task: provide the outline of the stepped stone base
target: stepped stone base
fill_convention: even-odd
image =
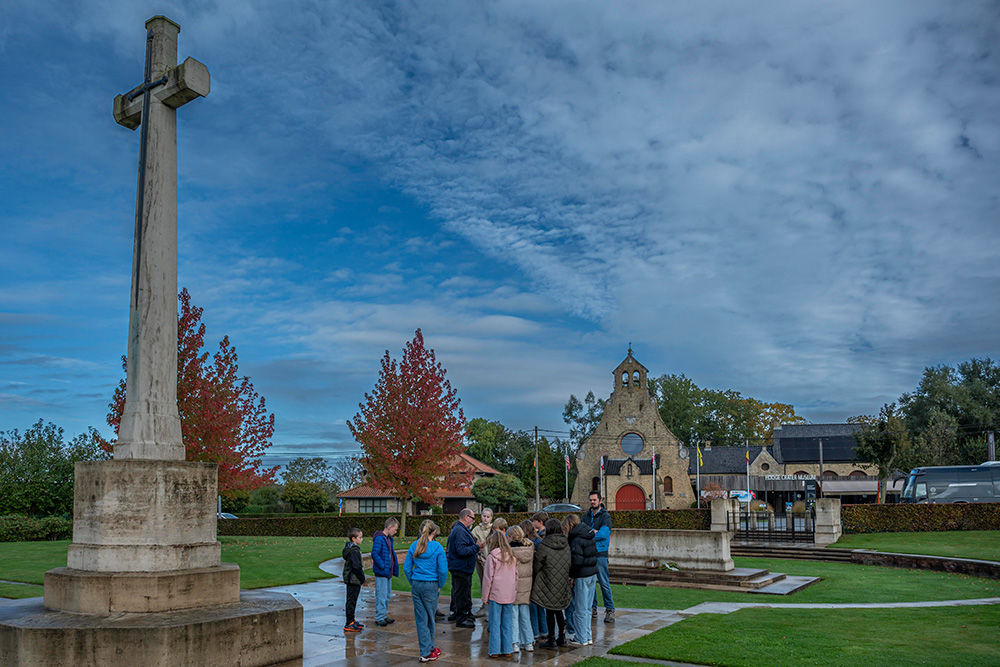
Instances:
[[[244,667],[301,666],[303,653],[303,609],[291,595],[262,591],[243,591],[238,603],[169,612],[86,615],[53,611],[44,608],[39,598],[19,601],[0,607],[0,665],[15,667],[119,667],[140,665],[144,667]]]
[[[52,610],[91,614],[164,612],[214,605],[240,602],[240,570],[236,564],[223,563],[219,567],[161,572],[120,572],[114,573],[85,571],[62,567],[45,572],[44,606]]]

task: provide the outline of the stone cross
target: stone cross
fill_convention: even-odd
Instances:
[[[140,154],[129,322],[128,361],[125,404],[114,454],[115,459],[185,460],[176,396],[177,370],[177,218],[176,108],[210,92],[210,75],[205,65],[191,58],[177,66],[177,38],[180,26],[164,16],[155,16],[146,22],[147,38],[144,82],[128,93],[115,96],[113,113],[116,122],[132,130],[141,126]]]

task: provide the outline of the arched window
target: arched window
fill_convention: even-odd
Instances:
[[[829,470],[825,470],[822,476],[828,478],[833,477],[838,477],[838,475],[835,471]]]
[[[642,437],[635,433],[628,433],[622,437],[620,445],[622,450],[626,455],[631,456],[637,455],[642,451],[644,444]]]
[[[596,476],[592,478],[591,491],[598,491],[600,494],[600,477]]]
[[[811,476],[805,471],[801,471],[801,470],[794,473],[792,473],[796,476]]]
[[[673,494],[673,482],[671,477],[665,476],[663,479],[663,494]]]
[[[864,471],[860,470],[853,470],[849,475],[849,477],[867,477],[867,475]]]
[[[633,468],[631,463],[630,462],[627,466],[627,471],[626,476],[630,479],[633,475]]]
[[[633,386],[635,387],[639,387],[640,385],[640,376],[639,371],[634,371],[633,374]]]
[[[629,385],[629,374],[626,370],[622,374],[622,387],[627,388]]]

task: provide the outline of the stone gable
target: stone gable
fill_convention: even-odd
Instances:
[[[573,502],[587,508],[589,491],[600,486],[601,473],[600,462],[602,452],[606,460],[603,488],[601,492],[608,509],[687,508],[695,500],[688,473],[687,450],[667,428],[660,417],[656,401],[647,388],[647,369],[635,359],[630,348],[627,356],[613,372],[613,390],[606,402],[602,420],[593,433],[582,444],[577,452],[578,476],[571,497]],[[655,471],[652,462],[654,453],[657,460]]]

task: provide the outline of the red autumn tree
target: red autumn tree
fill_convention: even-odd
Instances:
[[[365,393],[365,402],[359,404],[360,411],[348,424],[350,431],[364,449],[370,486],[406,500],[418,500],[429,503],[435,502],[435,491],[445,486],[452,488],[459,484],[468,484],[472,475],[458,465],[463,450],[464,418],[456,392],[445,378],[446,370],[436,361],[434,351],[425,348],[421,330],[417,329],[413,340],[407,343],[400,364],[390,357],[389,350],[385,352],[378,381],[372,394]],[[401,518],[405,523],[405,502]]]
[[[236,350],[225,336],[210,361],[208,351],[202,351],[206,329],[201,320],[203,309],[192,305],[186,288],[179,294],[180,308],[178,323],[178,373],[177,400],[187,460],[218,463],[218,493],[236,490],[251,490],[273,483],[277,468],[264,468],[261,464],[261,457],[269,446],[274,430],[274,415],[267,412],[264,398],[258,395],[248,377],[239,377]],[[124,408],[126,381],[122,379],[109,406],[108,423],[118,432]],[[127,359],[122,357],[123,369],[127,370]]]

